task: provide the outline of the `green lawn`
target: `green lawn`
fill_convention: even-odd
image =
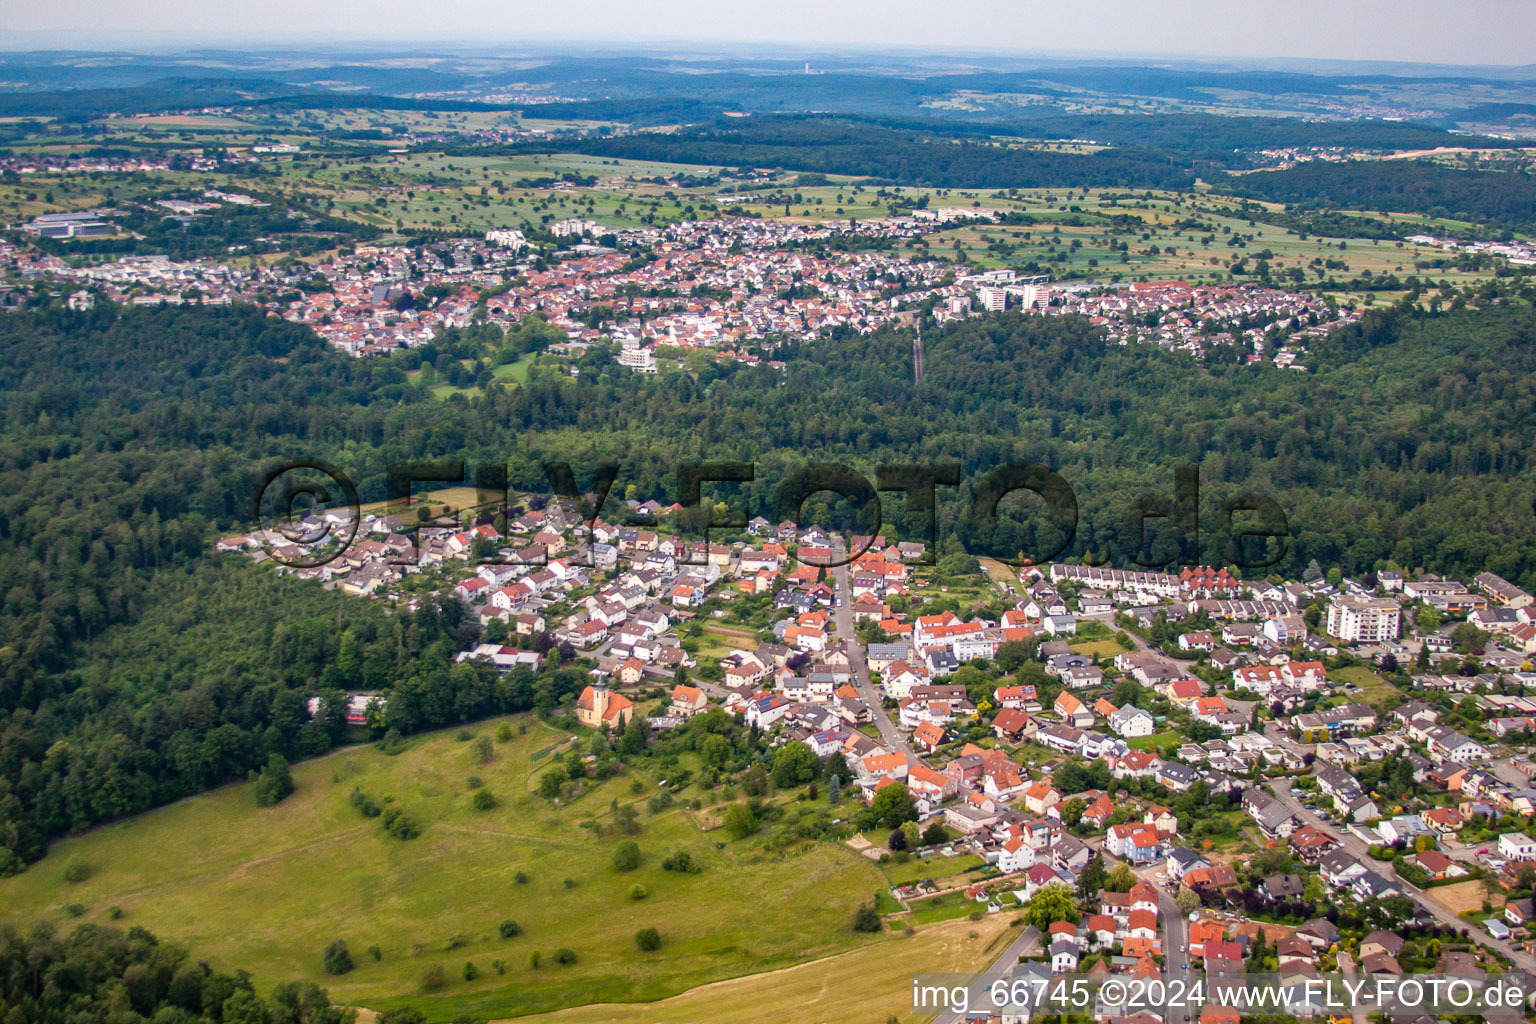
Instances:
[[[1112,659],[1125,651],[1117,640],[1111,638],[1070,644],[1070,650],[1074,653],[1083,655],[1092,658]]]
[[[1388,699],[1401,696],[1401,692],[1370,668],[1363,665],[1356,665],[1334,670],[1329,673],[1330,680],[1340,686],[1347,683],[1360,687],[1363,692],[1359,694],[1344,694],[1350,702],[1363,702],[1374,706]]]
[[[847,927],[853,909],[885,884],[878,866],[838,844],[816,845],[801,853],[768,852],[758,836],[716,848],[725,835],[701,833],[683,809],[649,815],[642,796],[631,796],[629,776],[614,778],[557,810],[529,792],[564,734],[529,718],[527,733],[497,747],[493,763],[476,764],[470,746],[446,732],[419,739],[403,754],[391,758],[372,748],[354,748],[294,768],[297,793],[272,809],[256,808],[248,786],[238,785],[65,841],[24,875],[0,881],[0,920],[26,927],[41,918],[69,927],[64,904],[84,905],[83,922],[106,921],[108,907],[121,908],[121,927],[143,926],[224,970],[249,969],[262,989],[280,981],[305,978],[327,987],[336,1001],[376,1008],[410,1002],[440,1021],[461,1014],[492,1019],[586,1003],[655,1000],[706,982],[782,967],[873,941]],[[639,802],[643,866],[631,873],[616,873],[609,864],[618,833],[594,837],[591,822],[611,822],[610,802]],[[409,811],[426,823],[421,837],[403,843],[357,812],[347,800],[354,787]],[[320,953],[337,938],[347,940],[358,968],[341,978],[323,974]],[[478,774],[500,803],[487,813],[472,810],[466,777]],[[663,872],[660,861],[683,848],[705,867],[699,875]],[[450,981],[430,997],[417,991],[423,970],[441,964]],[[642,955],[633,935],[647,925],[660,929],[663,950]],[[72,860],[90,865],[90,878],[71,886],[62,876]],[[503,918],[517,921],[524,934],[505,941],[496,932]],[[555,966],[552,954],[563,946],[577,953],[575,965]],[[475,982],[462,980],[466,961],[481,971]],[[629,899],[637,882],[650,892],[642,901]],[[542,969],[530,969],[530,952],[543,953]],[[366,951],[376,943],[383,953],[377,964]]]
[[[966,917],[975,912],[985,913],[985,904],[966,898],[964,892],[955,892],[939,896],[912,902],[911,921],[916,925],[924,925]]]
[[[521,385],[527,383],[532,359],[526,355],[517,361],[493,366],[491,370],[493,379],[500,381],[511,381]]]
[[[1127,740],[1127,744],[1133,749],[1148,751],[1157,751],[1167,747],[1176,748],[1185,740],[1177,730],[1164,730],[1145,737],[1137,737]]]
[[[937,855],[926,860],[913,859],[903,864],[892,861],[884,866],[886,875],[893,886],[907,885],[929,878],[941,883],[945,880],[983,866],[986,862],[977,855],[946,857]],[[959,884],[958,880],[948,884]]]

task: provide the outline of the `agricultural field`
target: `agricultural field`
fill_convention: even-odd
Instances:
[[[337,1001],[378,1009],[401,1004],[421,1005],[437,1021],[461,1014],[493,1019],[579,1005],[656,1000],[723,979],[782,968],[882,939],[851,931],[851,912],[885,884],[879,867],[838,843],[783,850],[763,846],[766,835],[736,841],[703,832],[685,807],[649,812],[653,783],[632,773],[601,782],[558,809],[532,793],[539,773],[560,758],[568,734],[523,717],[486,764],[452,730],[413,740],[408,751],[392,757],[376,748],[354,748],[295,767],[296,793],[272,808],[257,808],[248,786],[234,786],[62,842],[46,861],[0,884],[0,921],[106,922],[110,916],[186,945],[218,967],[250,969],[259,987],[299,978],[325,985]],[[421,836],[402,842],[353,807],[349,797],[355,789],[422,822]],[[615,826],[615,804],[637,810],[642,864],[628,873],[613,869],[613,849],[626,838]],[[336,938],[347,942],[357,967],[341,977],[324,974],[321,953]],[[703,867],[698,875],[663,871],[661,860],[685,850]],[[498,803],[492,810],[474,810],[469,776],[478,776]],[[658,953],[639,952],[634,937],[645,926],[659,929],[664,944]],[[424,974],[436,965],[447,983],[436,992],[421,992]],[[504,940],[497,932],[502,920],[516,921],[522,933]],[[559,966],[554,956],[562,947],[575,953],[575,963]],[[71,864],[89,875],[81,882],[64,881]],[[479,977],[466,982],[465,964],[474,964]],[[474,730],[490,736],[494,721]]]
[[[759,1024],[765,1020],[787,1024],[821,1024],[825,1022],[907,1020],[911,1007],[911,976],[923,972],[971,972],[994,957],[1017,932],[1010,922],[1018,916],[1004,912],[977,922],[954,920],[921,929],[915,934],[771,973],[757,974],[705,986],[663,1001],[642,1005],[593,1005],[525,1018],[526,1024],[694,1024],[706,1020],[713,1024]]]

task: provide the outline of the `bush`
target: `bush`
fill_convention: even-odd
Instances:
[[[873,903],[861,905],[854,914],[851,923],[852,929],[857,932],[873,933],[881,930],[882,924],[880,917]]]
[[[488,790],[484,789],[475,790],[475,794],[472,800],[472,804],[475,809],[483,811],[493,809],[496,805],[496,799]]]
[[[573,889],[579,884],[573,877],[566,877],[563,881],[564,888]]]
[[[504,721],[498,724],[495,737],[497,742],[505,743],[510,741],[513,736],[511,729],[508,723]]]
[[[759,822],[751,807],[744,803],[735,803],[727,811],[724,818],[724,827],[733,838],[741,839],[757,831],[760,826]]]
[[[515,922],[511,920],[503,920],[500,924],[498,930],[501,938],[506,939],[518,936],[521,932],[520,926]]]
[[[342,975],[351,971],[354,967],[354,963],[345,940],[337,939],[327,946],[323,955],[323,963],[325,972],[332,975]]]
[[[573,964],[578,960],[575,952],[567,948],[559,948],[555,954],[555,959],[558,964],[565,965]]]
[[[638,948],[643,951],[654,951],[661,948],[661,938],[657,929],[652,926],[639,930],[636,934],[635,940]]]
[[[637,883],[630,888],[629,893],[629,898],[633,901],[639,901],[648,898],[648,890],[642,885]]]
[[[553,769],[541,776],[538,789],[538,794],[548,800],[554,800],[560,795],[565,779],[564,773],[558,769]]]
[[[63,877],[66,882],[73,884],[77,884],[86,880],[91,874],[90,865],[84,861],[77,858],[69,860],[64,869]]]
[[[391,808],[383,814],[383,826],[388,833],[404,841],[418,837],[423,830],[419,820],[397,808]]]
[[[115,905],[109,907],[107,911],[107,917],[111,920],[115,920],[120,919],[122,915],[122,909]]]
[[[476,979],[479,974],[477,967],[471,962],[466,962],[463,969],[463,976],[466,981],[472,981]]]
[[[408,743],[397,728],[391,728],[380,741],[379,746],[382,752],[389,756],[395,756],[403,752],[408,747]]]
[[[615,871],[626,872],[634,870],[641,864],[641,853],[637,843],[627,840],[618,844],[612,855],[612,866]]]
[[[524,871],[520,870],[515,873],[514,878],[515,883],[520,885],[527,884],[530,880],[530,876]]]
[[[287,760],[279,753],[274,752],[270,756],[266,765],[259,774],[252,773],[253,790],[258,806],[267,807],[275,805],[293,792],[294,788]]]
[[[83,916],[86,911],[85,905],[78,903],[68,903],[64,908],[66,913],[69,917],[76,918]]]
[[[677,851],[665,859],[662,863],[663,870],[682,873],[699,874],[703,867],[693,860],[690,853],[686,851]]]
[[[424,969],[420,978],[420,989],[425,992],[434,992],[443,988],[447,982],[446,974],[442,966],[434,964]]]
[[[377,1017],[377,1024],[426,1024],[426,1017],[421,1011],[408,1007],[404,1007],[397,1009],[385,1011]]]
[[[381,814],[382,810],[378,803],[355,787],[349,798],[350,804],[364,816],[370,818],[377,817]]]
[[[494,756],[493,744],[490,737],[482,735],[476,739],[473,745],[473,753],[476,759],[482,764],[490,762]]]
[[[467,787],[471,790],[477,790],[484,786],[484,782],[478,775],[472,775],[467,778],[466,783]]]
[[[369,946],[367,951],[371,958],[376,962],[382,961],[382,950],[380,946],[375,944]]]

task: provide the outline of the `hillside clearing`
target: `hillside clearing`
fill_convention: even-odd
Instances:
[[[248,786],[230,787],[62,842],[49,857],[23,874],[0,882],[0,921],[74,923],[64,905],[79,904],[81,922],[107,921],[109,908],[120,908],[122,927],[140,925],[224,970],[248,969],[262,989],[293,978],[325,985],[338,1002],[376,1008],[418,1004],[434,1018],[512,1016],[594,1002],[649,1001],[706,983],[838,953],[881,937],[857,935],[847,926],[853,909],[884,884],[879,868],[840,844],[804,844],[784,853],[762,846],[769,833],[734,842],[700,832],[684,808],[649,813],[650,782],[632,794],[634,771],[600,783],[559,810],[531,794],[538,775],[558,765],[557,757],[534,758],[567,735],[532,718],[520,718],[511,742],[495,744],[493,761],[482,765],[455,729],[417,739],[394,758],[373,747],[353,748],[294,767],[296,793],[273,808],[256,808]],[[348,801],[353,789],[418,817],[425,830],[410,842],[395,839]],[[611,868],[612,849],[625,838],[614,825],[613,801],[636,807],[643,863],[623,874]],[[357,968],[338,978],[322,973],[321,952],[335,938],[347,941]],[[662,871],[661,860],[683,849],[704,867],[698,875]],[[472,809],[469,775],[479,776],[499,804],[489,812]],[[639,953],[634,933],[647,926],[659,928],[665,945],[656,953]],[[424,970],[441,966],[448,983],[432,995],[419,991]],[[67,864],[88,864],[91,876],[73,886],[63,879]],[[517,921],[523,934],[506,940],[497,935],[501,920]],[[575,951],[576,963],[558,967],[553,954],[562,947]],[[479,977],[465,982],[465,963],[474,963]],[[648,890],[643,900],[629,896],[636,883]]]

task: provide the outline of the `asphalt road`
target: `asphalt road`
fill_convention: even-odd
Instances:
[[[853,598],[851,592],[849,565],[843,564],[830,570],[835,582],[837,606],[834,610],[834,621],[839,638],[845,642],[857,690],[862,698],[874,711],[874,720],[884,744],[890,749],[910,756],[913,752],[908,739],[896,726],[881,703],[881,696],[872,683],[863,645],[857,639],[852,614]],[[845,546],[840,539],[833,542],[832,555],[834,561],[846,560],[847,555]]]
[[[1473,926],[1437,902],[1425,896],[1424,892],[1405,880],[1389,875],[1418,904],[1441,923],[1457,930],[1470,927],[1476,934],[1477,940],[1504,955],[1520,970],[1536,974],[1536,958],[1505,942],[1495,939],[1480,928]],[[1272,787],[1277,798],[1300,819],[1337,837],[1345,849],[1364,863],[1371,865],[1376,863],[1370,859],[1368,845],[1344,827],[1323,822],[1296,797],[1288,779],[1276,779]]]
[[[1187,920],[1176,904],[1173,894],[1153,881],[1158,890],[1159,912],[1162,919],[1164,970],[1170,982],[1177,977],[1185,982],[1183,991],[1187,991],[1194,972],[1181,966],[1188,962],[1187,944]],[[1183,1024],[1183,1012],[1170,1010],[1167,1024]]]

